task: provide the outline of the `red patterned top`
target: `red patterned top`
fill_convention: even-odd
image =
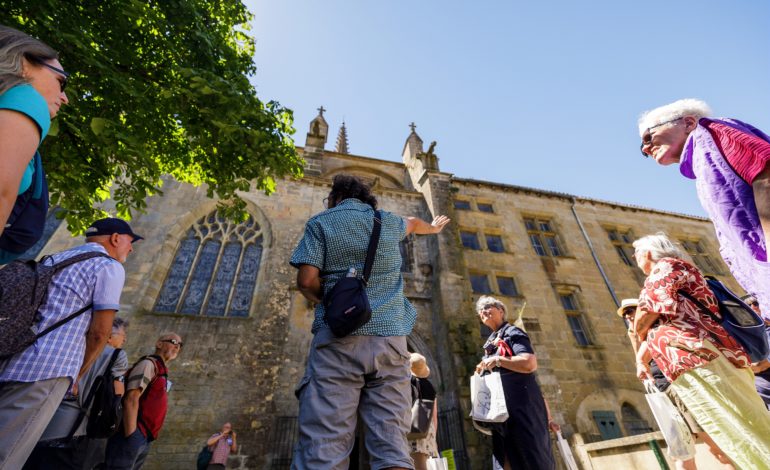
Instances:
[[[639,307],[640,311],[660,314],[658,321],[647,332],[647,341],[651,355],[668,380],[672,382],[683,373],[706,364],[717,358],[716,352],[704,346],[704,342],[708,341],[714,346],[737,368],[748,367],[751,362],[743,348],[725,331],[723,327],[701,312],[696,304],[677,293],[678,289],[687,292],[706,306],[719,318],[719,313],[716,300],[699,270],[686,261],[673,258],[663,258],[655,264],[646,280],[639,299]]]

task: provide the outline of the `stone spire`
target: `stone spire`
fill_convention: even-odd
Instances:
[[[336,142],[336,146],[335,151],[342,154],[349,154],[348,144],[348,140],[346,128],[344,120],[343,119],[342,125],[339,130]]]

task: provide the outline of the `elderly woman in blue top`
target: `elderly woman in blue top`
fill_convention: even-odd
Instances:
[[[493,331],[484,345],[484,357],[476,368],[476,372],[493,371],[500,372],[509,417],[504,423],[496,424],[492,429],[495,468],[529,470],[551,470],[555,468],[549,433],[549,425],[554,429],[547,406],[536,379],[537,359],[528,336],[524,331],[506,321],[506,307],[501,301],[489,296],[482,296],[477,302],[476,309],[482,323]]]
[[[409,234],[437,234],[450,220],[443,216],[436,217],[431,223],[412,217],[404,218],[381,210],[381,235],[366,291],[372,308],[372,319],[347,337],[334,337],[324,320],[323,298],[351,267],[362,272],[373,227],[377,200],[358,178],[346,175],[336,175],[328,199],[328,209],[314,216],[307,222],[304,235],[289,261],[298,269],[297,286],[306,298],[317,304],[312,329],[314,335],[310,348],[306,371],[296,390],[299,401],[299,440],[295,448],[292,469],[347,469],[359,415],[365,429],[365,439],[372,469],[412,469],[413,465],[406,437],[411,406],[410,365],[406,339],[415,322],[416,312],[404,295],[399,243]]]
[[[4,264],[21,255],[40,238],[48,207],[48,189],[38,150],[50,127],[51,119],[55,117],[62,105],[69,102],[64,91],[69,74],[63,70],[56,51],[38,40],[11,28],[0,26],[0,264]]]

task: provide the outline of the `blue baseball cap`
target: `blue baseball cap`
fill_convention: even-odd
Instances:
[[[132,243],[144,238],[134,233],[127,222],[118,218],[105,218],[96,221],[91,224],[85,232],[85,236],[89,237],[101,235],[111,235],[115,233],[120,234],[132,235]]]

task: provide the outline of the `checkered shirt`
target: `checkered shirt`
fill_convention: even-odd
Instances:
[[[336,282],[347,274],[349,268],[353,267],[362,275],[373,224],[374,209],[357,199],[351,198],[344,200],[335,207],[315,215],[307,222],[304,234],[290,260],[291,266],[298,267],[304,264],[318,267],[321,272],[324,297],[332,289]],[[416,318],[416,311],[403,293],[403,280],[400,268],[402,261],[399,245],[406,235],[406,221],[401,217],[382,210],[382,230],[372,271],[366,290],[372,310],[372,318],[368,323],[352,333],[353,335],[404,336],[411,332]],[[327,327],[324,317],[325,310],[322,303],[316,306],[312,332]]]
[[[35,327],[35,331],[41,331],[61,319],[93,302],[93,310],[118,310],[125,275],[122,264],[110,258],[97,257],[68,266],[53,276],[49,285],[47,298],[39,310],[40,320]],[[32,382],[61,377],[77,378],[84,356],[86,341],[86,333],[90,325],[92,309],[73,320],[43,336],[23,351],[5,360],[0,361],[0,382]],[[107,252],[101,245],[93,243],[85,244],[53,255],[45,263],[50,265],[80,253],[94,251]]]

